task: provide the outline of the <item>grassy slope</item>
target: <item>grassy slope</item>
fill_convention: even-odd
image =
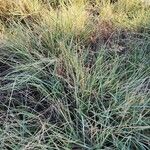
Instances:
[[[149,32],[150,28],[150,11],[149,7],[136,0],[121,0],[114,4],[104,1],[87,1],[81,0],[71,1],[67,1],[29,0],[21,0],[17,2],[9,0],[0,0],[0,86],[0,149],[21,150],[82,150],[107,150],[111,149],[122,150],[146,150],[150,148],[149,141],[150,131],[150,102],[150,36]]]

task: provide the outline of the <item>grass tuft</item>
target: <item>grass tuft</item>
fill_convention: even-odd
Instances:
[[[34,150],[105,150],[113,149],[118,150],[146,150],[150,148],[149,140],[150,134],[150,123],[149,119],[150,115],[150,41],[149,7],[139,0],[100,1],[80,0],[60,0],[56,1],[42,0],[21,0],[17,1],[5,0],[0,0],[0,142],[0,149],[19,150],[17,149]]]

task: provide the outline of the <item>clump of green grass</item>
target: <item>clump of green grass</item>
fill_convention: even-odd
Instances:
[[[137,11],[149,11],[140,7],[140,3],[133,0],[128,3],[122,0],[113,4],[109,2],[96,2],[92,9],[102,8],[99,15],[89,11],[89,1],[69,1],[69,3],[59,0],[59,8],[48,2],[36,1],[34,7],[43,8],[38,10],[38,15],[32,17],[27,19],[17,18],[13,18],[9,25],[2,19],[2,28],[1,32],[4,37],[3,44],[0,48],[0,65],[1,66],[0,81],[0,149],[40,149],[45,150],[58,149],[71,150],[80,149],[86,150],[113,149],[130,150],[134,149],[141,150],[145,150],[149,149],[150,124],[149,120],[150,94],[150,67],[149,52],[150,44],[149,42],[150,36],[148,32],[139,32],[136,27],[143,28],[143,24],[139,23],[138,26],[133,20],[128,18],[124,21],[117,20],[116,16],[120,14],[133,14]],[[147,21],[148,13],[141,17],[145,18],[145,28],[149,29]],[[120,44],[123,41],[124,52],[119,52]],[[21,2],[29,2],[27,6],[31,7],[31,2],[22,0]],[[131,10],[135,5],[139,10]],[[35,8],[30,10],[30,14],[34,13]],[[13,15],[12,10],[8,8]],[[1,4],[6,2],[0,1]],[[20,5],[17,9],[21,9]],[[22,16],[26,15],[23,12]],[[113,47],[111,45],[118,45]],[[3,11],[2,15],[5,15]]]

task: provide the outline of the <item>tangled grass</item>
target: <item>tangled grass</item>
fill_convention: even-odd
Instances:
[[[114,2],[110,1],[84,0],[60,0],[56,1],[44,0],[0,0],[0,149],[9,150],[113,150],[148,150],[150,147],[150,90],[150,54],[150,11],[149,6],[145,6],[140,0],[122,0]]]

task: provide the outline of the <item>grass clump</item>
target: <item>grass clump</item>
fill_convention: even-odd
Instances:
[[[0,17],[1,21],[0,40],[0,139],[0,148],[14,150],[24,149],[28,150],[32,149],[43,150],[104,150],[110,149],[123,150],[145,150],[149,149],[150,124],[149,119],[150,113],[149,109],[150,105],[150,66],[149,53],[150,45],[149,41],[150,37],[149,30],[149,9],[144,6],[140,1],[133,0],[129,1],[122,0],[114,2],[110,1],[43,1],[36,0],[34,1],[22,0],[17,3],[7,0],[8,1],[0,0]]]

